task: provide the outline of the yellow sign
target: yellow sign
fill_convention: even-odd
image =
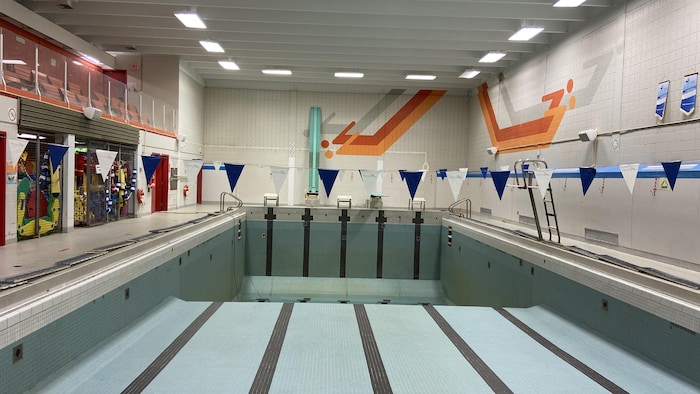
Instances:
[[[671,187],[669,182],[667,178],[660,178],[659,181],[659,185],[658,190],[661,191],[671,191]]]

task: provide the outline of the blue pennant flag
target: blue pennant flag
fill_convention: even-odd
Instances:
[[[224,163],[231,190],[233,192],[242,172],[244,165],[240,164],[236,164]]]
[[[484,179],[485,179],[487,175],[488,171],[488,167],[480,167],[481,172],[483,180]]]
[[[145,176],[146,178],[146,182],[149,183],[151,178],[156,170],[161,160],[161,156],[152,156],[142,155],[142,161],[144,169]]]
[[[403,171],[403,177],[405,180],[408,187],[411,198],[412,199],[414,198],[422,176],[424,172],[418,171],[413,172],[411,171]]]
[[[405,174],[406,170],[398,170],[402,181],[404,181],[405,178]]]
[[[447,176],[447,169],[440,169],[436,172],[436,176],[442,179],[443,181]]]
[[[52,172],[55,172],[62,161],[64,156],[67,151],[69,147],[67,146],[55,144],[48,144],[48,154],[51,162],[52,168]]]
[[[583,193],[585,195],[591,184],[596,175],[597,171],[594,167],[581,167],[579,168],[581,183],[582,183]]]
[[[335,181],[339,172],[339,170],[320,169],[319,167],[318,172],[320,177],[323,183],[326,193],[327,197],[329,197],[333,187]]]
[[[494,185],[499,196],[499,200],[501,199],[511,171],[491,171],[491,175]]]
[[[675,184],[681,165],[681,161],[674,161],[672,162],[663,162],[661,163],[664,169],[667,179],[668,177],[669,185],[673,191]]]

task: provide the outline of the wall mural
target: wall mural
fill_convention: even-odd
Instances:
[[[447,91],[443,90],[420,90],[397,112],[381,127],[372,135],[362,135],[361,133],[364,128],[358,127],[358,123],[354,121],[347,125],[331,142],[336,145],[342,145],[334,153],[342,155],[381,156],[438,102]],[[367,116],[372,114],[375,119],[381,112],[376,110],[380,108],[386,109],[389,102],[386,98],[366,114],[361,122],[365,124]],[[327,150],[331,144],[328,140],[323,140],[320,145]],[[325,152],[325,158],[333,158],[334,152],[330,149]],[[350,133],[354,129],[359,131]]]

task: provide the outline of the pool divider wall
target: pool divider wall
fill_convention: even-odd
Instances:
[[[268,210],[258,207],[249,207],[246,212],[247,232],[246,259],[246,276],[256,276],[329,277],[439,280],[439,270],[441,221],[444,212],[394,210],[317,208],[311,210],[313,219],[309,219],[305,207],[274,207],[274,216],[270,216]],[[380,237],[379,224],[380,220],[383,226]]]
[[[187,300],[233,300],[242,283],[243,257],[245,253],[245,231],[238,240],[236,220],[241,219],[244,227],[244,214],[217,216],[195,225],[172,231],[132,247],[126,247],[104,256],[107,261],[93,262],[93,272],[87,276],[66,272],[63,286],[52,285],[46,293],[27,300],[24,304],[7,307],[0,312],[0,345],[0,382],[3,392],[23,392],[97,344],[138,319],[169,297],[173,296]],[[23,355],[21,360],[13,362],[13,348],[22,343]],[[30,285],[42,288],[42,280]]]
[[[475,223],[445,219],[441,248],[441,283],[446,297],[456,305],[470,305],[494,307],[526,307],[542,305],[654,361],[700,385],[700,356],[700,313],[696,304],[691,309],[683,296],[697,299],[697,292],[672,285],[665,294],[655,289],[666,287],[667,283],[655,283],[656,288],[641,287],[649,278],[629,270],[610,275],[621,268],[568,252],[522,237]],[[448,232],[451,228],[452,238],[448,246]]]

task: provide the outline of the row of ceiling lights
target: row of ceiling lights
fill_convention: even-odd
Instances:
[[[509,37],[509,41],[528,41],[543,31],[543,27],[530,24],[526,24],[519,30]],[[175,15],[187,28],[206,29],[206,25],[198,15],[193,11],[175,13]],[[506,56],[506,53],[501,51],[490,51],[479,60],[479,63],[494,63]],[[218,42],[205,40],[198,41],[206,51],[213,53],[225,53],[225,51]],[[587,0],[559,0],[552,6],[557,7],[577,7]],[[269,75],[276,75],[287,76],[292,74],[292,71],[287,69],[263,69],[262,73]],[[436,80],[436,75],[418,74],[408,74],[404,79],[415,80]],[[365,73],[357,72],[336,72],[334,76],[340,78],[363,78]],[[240,70],[239,66],[231,59],[217,62],[225,69],[230,70]],[[467,69],[458,77],[469,79],[476,77],[480,72],[480,70],[474,69]]]

